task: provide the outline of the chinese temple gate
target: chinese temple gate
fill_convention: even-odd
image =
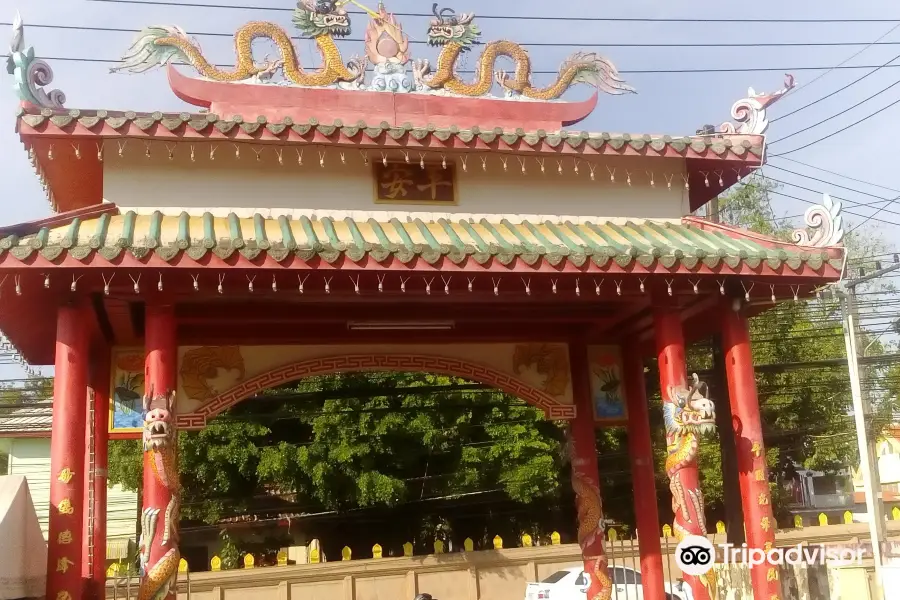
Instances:
[[[544,409],[547,418],[569,421],[578,529],[592,599],[610,599],[595,432],[597,426],[628,425],[645,599],[664,600],[664,590],[643,360],[658,357],[663,391],[675,536],[706,534],[697,463],[701,435],[715,427],[714,400],[685,369],[685,343],[721,331],[734,423],[736,437],[747,542],[755,549],[772,545],[775,533],[746,319],[775,303],[806,298],[841,274],[840,207],[829,202],[806,215],[813,232],[800,230],[793,245],[690,215],[764,164],[766,109],[794,84],[772,94],[753,94],[733,106],[734,122],[690,136],[592,133],[572,129],[607,95],[632,92],[609,60],[595,54],[573,54],[548,88],[534,87],[528,54],[514,42],[474,45],[480,34],[475,15],[436,10],[426,35],[441,51],[435,64],[413,56],[401,24],[382,6],[350,14],[344,2],[299,0],[292,22],[322,52],[319,70],[303,70],[287,32],[272,23],[250,22],[235,35],[236,67],[224,71],[209,64],[194,41],[176,26],[143,29],[118,69],[137,72],[165,64],[173,92],[199,111],[176,113],[68,109],[59,90],[47,92],[49,67],[26,46],[19,22],[9,66],[22,99],[16,127],[55,214],[44,220],[0,227],[0,327],[31,364],[55,364],[48,599],[69,600],[103,596],[105,531],[107,440],[141,436],[145,453],[141,543],[141,599],[173,598],[178,563],[179,485],[175,431],[203,428],[210,419],[262,389],[311,375],[353,370],[420,370],[463,377],[494,386]],[[334,40],[349,33],[352,19],[366,19],[365,56],[345,63]],[[763,564],[752,571],[756,599],[773,600],[781,592],[776,570]],[[251,41],[269,38],[281,51],[275,60],[254,60]],[[697,600],[709,600],[712,576],[686,577]],[[471,50],[475,82],[462,80],[454,71],[461,53]],[[595,88],[586,102],[559,100],[572,85]],[[499,56],[514,61],[514,72],[495,71]]]

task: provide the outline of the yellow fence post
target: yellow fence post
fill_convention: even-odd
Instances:
[[[112,578],[116,577],[117,573],[118,573],[119,565],[118,563],[114,563],[110,565],[110,566],[107,570],[107,577]]]
[[[671,538],[672,536],[672,529],[670,525],[669,524],[665,524],[662,529],[662,534],[663,538]]]
[[[804,527],[803,520],[802,516],[798,515],[795,515],[794,520],[794,527],[798,529],[802,529]]]
[[[441,540],[435,540],[434,545],[434,553],[437,554],[443,554],[444,552],[444,542]]]
[[[614,528],[610,528],[607,533],[608,540],[613,543],[617,542],[618,537],[618,533],[616,529]]]
[[[381,559],[383,556],[383,550],[381,545],[376,543],[372,548],[372,555],[373,559]]]
[[[286,566],[288,559],[288,555],[285,550],[281,550],[276,554],[277,566]]]
[[[843,520],[845,524],[852,524],[853,522],[853,516],[851,512],[846,510],[843,514]]]
[[[182,558],[181,558],[179,562],[179,566],[178,569],[179,573],[187,573],[189,569],[186,559]]]
[[[724,522],[720,520],[716,524],[716,530],[717,534],[726,534],[726,527]]]
[[[900,507],[895,506],[892,510],[892,519],[900,521]]]
[[[244,556],[243,563],[245,569],[253,569],[255,566],[255,558],[253,554],[248,553]]]
[[[532,537],[528,534],[527,533],[523,535],[521,539],[523,548],[524,547],[533,547],[533,541]]]
[[[346,546],[342,549],[341,553],[342,557],[342,561],[350,561],[352,558],[352,551],[350,547]]]
[[[467,537],[464,541],[464,551],[466,552],[470,552],[474,551],[474,543],[472,539]]]
[[[818,517],[819,526],[826,526],[829,524],[827,515],[824,513],[820,513]]]
[[[410,542],[406,542],[408,543],[403,544],[403,552],[405,557],[412,557],[413,555],[413,549],[414,551],[413,544]]]
[[[319,564],[321,559],[321,554],[319,548],[314,547],[309,550],[309,562],[312,564]]]
[[[210,562],[210,566],[212,571],[220,571],[222,562],[220,557],[216,555],[212,558]]]
[[[502,538],[498,535],[496,535],[493,539],[493,548],[496,549],[503,549],[503,542]]]
[[[553,531],[550,537],[551,541],[551,545],[560,545],[561,541],[561,537],[559,533],[557,531]]]

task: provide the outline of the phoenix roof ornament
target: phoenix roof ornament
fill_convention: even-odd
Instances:
[[[731,115],[739,125],[730,122],[725,122],[720,126],[719,131],[726,134],[761,135],[768,129],[769,123],[766,112],[768,107],[780,99],[795,87],[795,80],[793,75],[786,73],[783,88],[776,92],[770,94],[764,93],[756,93],[752,87],[748,89],[748,94],[747,98],[739,100],[732,106]]]
[[[53,70],[46,61],[35,58],[35,52],[33,47],[25,48],[24,27],[21,17],[17,11],[13,24],[13,36],[10,43],[10,54],[7,59],[7,72],[15,77],[14,88],[22,101],[42,108],[63,108],[66,100],[65,94],[59,89],[48,91],[40,89],[52,83],[53,77]]]

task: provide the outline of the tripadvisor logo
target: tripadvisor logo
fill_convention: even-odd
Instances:
[[[713,545],[706,537],[696,536],[686,536],[677,546],[675,552],[675,558],[677,566],[687,575],[698,576],[705,574],[711,569],[715,559],[715,549]]]

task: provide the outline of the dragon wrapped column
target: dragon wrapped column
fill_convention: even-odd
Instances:
[[[180,486],[177,464],[177,433],[175,427],[175,414],[177,350],[175,319],[173,307],[148,305],[146,313],[146,347],[143,434],[143,504],[141,518],[141,534],[139,543],[141,580],[138,600],[163,600],[176,598],[176,581],[180,559],[178,537]]]
[[[595,434],[595,425],[590,385],[587,347],[583,344],[571,344],[570,349],[570,361],[572,372],[572,389],[576,407],[576,416],[571,423],[569,433],[569,450],[572,471],[571,477],[576,499],[578,522],[578,542],[582,551],[585,572],[590,581],[586,596],[588,600],[610,600],[612,593],[612,581],[609,576],[608,561],[604,546],[603,510],[600,489]]]
[[[698,463],[699,435],[714,428],[714,411],[710,400],[697,395],[699,381],[688,389],[684,339],[680,316],[676,307],[663,304],[654,310],[655,339],[666,430],[667,456],[665,468],[670,484],[674,517],[673,530],[676,538],[679,542],[687,536],[707,536],[703,496],[700,488]],[[695,600],[710,600],[716,597],[715,573],[711,570],[701,576],[684,575],[684,580],[690,585]]]
[[[739,476],[748,549],[758,549],[768,552],[775,542],[775,521],[771,504],[765,449],[763,442],[759,407],[747,321],[743,315],[733,310],[730,303],[722,308],[722,343],[731,402],[732,420],[736,444]],[[766,563],[751,567],[751,579],[755,600],[778,600],[781,596],[779,568],[775,565]]]

